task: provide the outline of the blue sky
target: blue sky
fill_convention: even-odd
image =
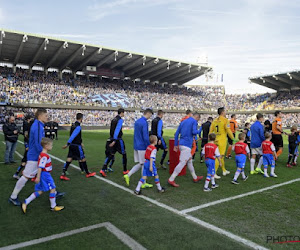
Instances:
[[[268,0],[212,0],[208,1],[196,0],[140,0],[58,1],[54,0],[50,1],[4,1],[0,0],[0,27],[26,32],[42,34],[79,41],[97,44],[105,46],[180,60],[194,62],[208,60],[209,65],[213,66],[216,75],[224,74],[224,82],[227,92],[233,93],[250,92],[264,92],[268,90],[257,85],[248,83],[248,77],[265,73],[271,73],[300,68],[300,1]],[[192,82],[196,83],[206,83],[205,77],[200,77]]]

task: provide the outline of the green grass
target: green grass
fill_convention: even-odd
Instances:
[[[18,164],[8,165],[0,164],[0,183],[1,187],[0,198],[0,247],[22,242],[108,221],[113,224],[148,249],[222,249],[244,249],[243,245],[197,225],[173,213],[132,195],[95,178],[86,179],[79,171],[69,167],[71,182],[61,182],[59,178],[63,164],[52,159],[54,167],[53,176],[59,191],[64,191],[68,194],[57,203],[67,207],[64,211],[57,213],[50,212],[48,194],[43,195],[28,206],[28,213],[23,215],[20,209],[9,204],[7,200],[15,184],[15,180],[11,178]],[[298,235],[299,229],[299,211],[297,202],[300,192],[300,183],[297,182],[286,186],[214,206],[190,214],[219,227],[269,248],[284,248],[288,245],[266,244],[266,235]],[[299,177],[299,168],[285,169],[287,151],[286,147],[276,167],[277,179],[265,179],[260,175],[250,176],[248,180],[237,186],[230,184],[235,168],[234,159],[226,160],[226,168],[231,171],[230,176],[223,177],[218,182],[220,188],[209,193],[202,192],[203,182],[194,184],[188,170],[186,176],[180,176],[175,180],[182,186],[177,189],[168,187],[166,183],[169,176],[168,171],[158,170],[162,185],[167,187],[167,193],[158,194],[155,188],[143,191],[143,195],[180,210],[228,197],[263,188]],[[75,248],[127,249],[124,244],[103,228],[29,247],[47,249],[60,248],[64,249]],[[109,130],[83,131],[83,139],[88,166],[90,170],[99,172],[105,158],[104,149]],[[54,142],[52,154],[62,159],[66,160],[67,150],[60,149],[68,139],[68,131],[59,131],[59,140]],[[114,165],[115,172],[109,174],[107,178],[119,184],[124,185],[122,174],[122,155],[116,155],[116,161]],[[128,168],[133,167],[133,130],[124,130],[124,137],[128,158]],[[206,166],[200,163],[198,152],[194,163],[197,175],[206,175]],[[28,183],[19,195],[19,199],[24,199],[31,194],[34,188],[34,183]],[[140,177],[139,172],[131,177],[130,189],[134,189]],[[0,162],[2,162],[5,148],[1,141],[0,146]],[[165,130],[166,139],[173,136],[175,130]],[[24,150],[23,145],[19,144],[16,150],[22,154]],[[294,243],[288,247],[300,248],[300,243]],[[249,162],[245,170],[249,173]],[[160,159],[161,150],[156,158]],[[149,180],[153,185],[155,180]]]

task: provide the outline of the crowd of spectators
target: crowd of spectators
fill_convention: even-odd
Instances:
[[[46,75],[41,71],[34,71],[30,74],[28,70],[18,68],[14,74],[11,68],[7,67],[0,67],[0,102],[6,101],[12,103],[30,103],[34,104],[39,103],[61,105],[93,106],[95,107],[99,106],[108,107],[113,106],[111,100],[101,101],[102,100],[95,101],[95,95],[109,95],[117,93],[127,98],[127,102],[122,103],[128,108],[135,108],[139,110],[147,108],[183,111],[188,109],[202,111],[209,111],[214,112],[217,107],[224,106],[231,111],[241,111],[287,109],[295,109],[299,108],[300,100],[300,91],[284,92],[279,92],[276,94],[260,94],[226,95],[224,86],[215,86],[217,85],[188,87],[182,86],[163,86],[123,80],[112,80],[90,77],[89,79],[84,76],[78,76],[75,80],[72,75],[65,73],[60,81],[56,72],[50,72]],[[93,111],[85,111],[87,115],[89,124],[106,124],[113,117],[113,112],[91,110]],[[63,123],[69,123],[74,112],[70,110],[55,110],[53,115],[63,120]],[[131,124],[135,117],[132,112],[127,122]],[[170,123],[177,121],[176,118],[170,119]]]

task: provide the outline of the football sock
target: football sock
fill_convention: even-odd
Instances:
[[[162,190],[162,187],[161,187],[159,178],[156,178],[155,181],[157,188],[159,191]]]
[[[215,182],[215,180],[214,176],[211,176],[211,184],[213,185],[217,184]]]
[[[231,156],[232,146],[232,145],[229,145],[227,152],[227,158],[230,154]]]
[[[27,205],[35,199],[39,197],[41,195],[37,192],[32,193],[26,200],[25,198],[25,204]]]
[[[19,193],[25,185],[28,180],[26,177],[22,176],[17,182],[13,191],[11,195],[12,200],[13,199],[16,199]]]
[[[109,166],[111,169],[115,161],[115,156],[113,156],[110,162]]]
[[[142,164],[139,163],[134,166],[133,167],[129,172],[127,175],[129,176],[129,177],[140,169],[142,168]]]
[[[86,161],[82,161],[84,162],[79,162],[80,168],[86,172],[86,174],[90,174],[89,173]]]
[[[237,171],[236,171],[233,179],[234,179],[236,182],[241,172],[240,168],[239,170],[238,168]]]
[[[193,160],[189,160],[187,165],[190,172],[194,180],[195,179],[197,178],[197,174],[196,176],[194,168],[192,161]]]
[[[209,183],[211,179],[211,176],[207,176],[205,182],[204,188],[208,188]]]
[[[243,168],[241,171],[242,178],[245,179],[246,177],[244,170]]]
[[[297,163],[297,160],[298,156],[295,156],[294,159],[294,163]]]
[[[254,171],[255,161],[255,159],[251,158],[250,161],[250,171]]]
[[[145,180],[142,178],[141,178],[138,183],[137,188],[136,186],[136,191],[140,191],[141,186],[145,183]]]
[[[221,167],[223,172],[227,171],[226,170],[225,166],[225,162],[224,157],[221,157],[221,159],[222,167]],[[218,161],[217,160],[217,162],[218,162]]]
[[[18,168],[15,174],[18,175],[22,170],[25,166],[24,164],[24,166],[22,165],[23,163],[18,167]]]
[[[51,208],[57,207],[56,206],[56,193],[50,193],[49,196],[50,204]]]
[[[270,174],[273,175],[275,174],[274,169],[275,171],[275,166],[273,164],[271,167],[271,170]]]
[[[123,154],[122,165],[123,163],[123,171],[127,171],[127,154],[125,154],[127,153]]]
[[[267,170],[268,166],[264,166],[264,174],[268,175],[267,174]]]
[[[261,167],[263,163],[263,156],[261,156],[258,163],[257,168],[260,169],[261,169]]]
[[[63,168],[63,174],[65,174],[68,169],[68,168],[71,163],[71,162],[66,161]]]
[[[161,158],[160,165],[163,165],[165,159],[167,155],[168,151],[164,150],[164,151]]]
[[[290,154],[289,153],[288,160],[287,164],[290,164],[292,160],[293,156],[294,155]]]
[[[102,170],[105,170],[103,171],[107,170],[107,165],[109,164],[113,157],[111,154],[110,156],[106,157],[105,161],[104,162],[104,166],[103,164]]]
[[[279,149],[276,154],[277,156],[277,158],[282,154],[283,150],[281,149]]]

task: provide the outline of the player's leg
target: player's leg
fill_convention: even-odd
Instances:
[[[28,150],[27,151],[25,147],[25,151],[23,157],[21,161],[21,163],[16,172],[13,176],[13,178],[18,179],[20,179],[19,175],[21,171],[25,168],[27,160],[27,156]]]
[[[278,150],[276,154],[277,156],[277,160],[279,157],[283,152],[283,140],[282,135],[278,135],[277,138],[278,136],[277,140],[279,141],[277,141],[278,145],[277,143],[278,149]]]
[[[264,171],[264,177],[269,177],[267,170],[269,165],[269,162],[268,155],[263,155],[263,159]]]
[[[86,158],[82,158],[84,159],[79,160],[79,165],[80,165],[83,170],[84,168],[85,174],[86,172],[86,177],[88,178],[96,175],[96,172],[91,172],[88,170],[87,161],[86,163]]]
[[[22,177],[18,180],[10,197],[9,200],[11,203],[17,206],[20,206],[21,204],[19,200],[18,199],[18,195],[25,185],[27,183],[28,179],[34,178],[36,176],[37,170],[38,169],[37,166],[38,162],[36,161],[27,161]]]
[[[108,166],[108,171],[110,172],[114,172],[113,168],[112,168],[115,161],[115,155],[113,155],[111,160]]]
[[[270,173],[270,177],[275,177],[276,179],[277,175],[275,173],[275,160],[273,155],[270,155],[270,162],[271,168]]]
[[[114,159],[114,155],[113,154],[112,155],[110,151],[106,150],[106,156],[102,169],[98,172],[103,176],[101,177],[105,177],[107,176],[106,174],[108,166],[109,163]]]
[[[41,191],[37,191],[33,192],[27,199],[26,198],[22,204],[22,210],[25,215],[26,213],[27,207],[29,204],[30,203],[37,198],[44,192]]]
[[[120,147],[120,152],[122,155],[122,159],[123,171],[123,175],[127,174],[130,172],[127,169],[127,156],[125,144],[123,140],[124,139],[120,139],[119,141]]]
[[[147,176],[142,176],[138,183],[138,184],[134,192],[135,194],[140,195],[141,193],[141,189],[142,185],[144,185],[147,179]]]
[[[179,185],[175,183],[175,179],[182,170],[187,163],[191,158],[191,148],[190,148],[183,146],[179,146],[180,150],[180,156],[178,165],[176,166],[172,174],[168,180],[168,183],[173,186],[175,187],[179,187]]]
[[[63,167],[63,171],[60,177],[61,180],[65,180],[67,181],[71,179],[67,177],[68,173],[68,169],[73,160],[73,159],[74,158],[70,157],[70,153],[69,152],[68,157]],[[70,149],[69,150],[70,152]]]
[[[167,155],[168,151],[167,145],[166,144],[164,138],[161,138],[161,148],[163,149],[163,153],[161,158],[160,165],[162,169],[166,169],[166,167],[164,165],[164,161]]]
[[[130,177],[139,170],[142,169],[143,172],[143,166],[145,161],[144,155],[142,158],[142,152],[146,153],[144,152],[146,151],[142,151],[134,150],[134,160],[137,164],[134,166],[132,168],[128,173],[123,176],[125,181],[128,187],[129,186],[130,178]]]
[[[193,178],[193,182],[195,183],[199,182],[202,178],[203,180],[203,176],[197,176],[195,172],[195,170],[193,164],[193,160],[191,159],[189,159],[187,163],[187,166]]]
[[[231,154],[232,150],[233,140],[232,139],[228,137],[228,147],[226,155],[226,159],[227,157],[228,159],[231,158]]]
[[[49,196],[50,206],[52,211],[60,211],[64,209],[64,206],[58,206],[56,202],[56,188],[54,188],[50,190]]]

